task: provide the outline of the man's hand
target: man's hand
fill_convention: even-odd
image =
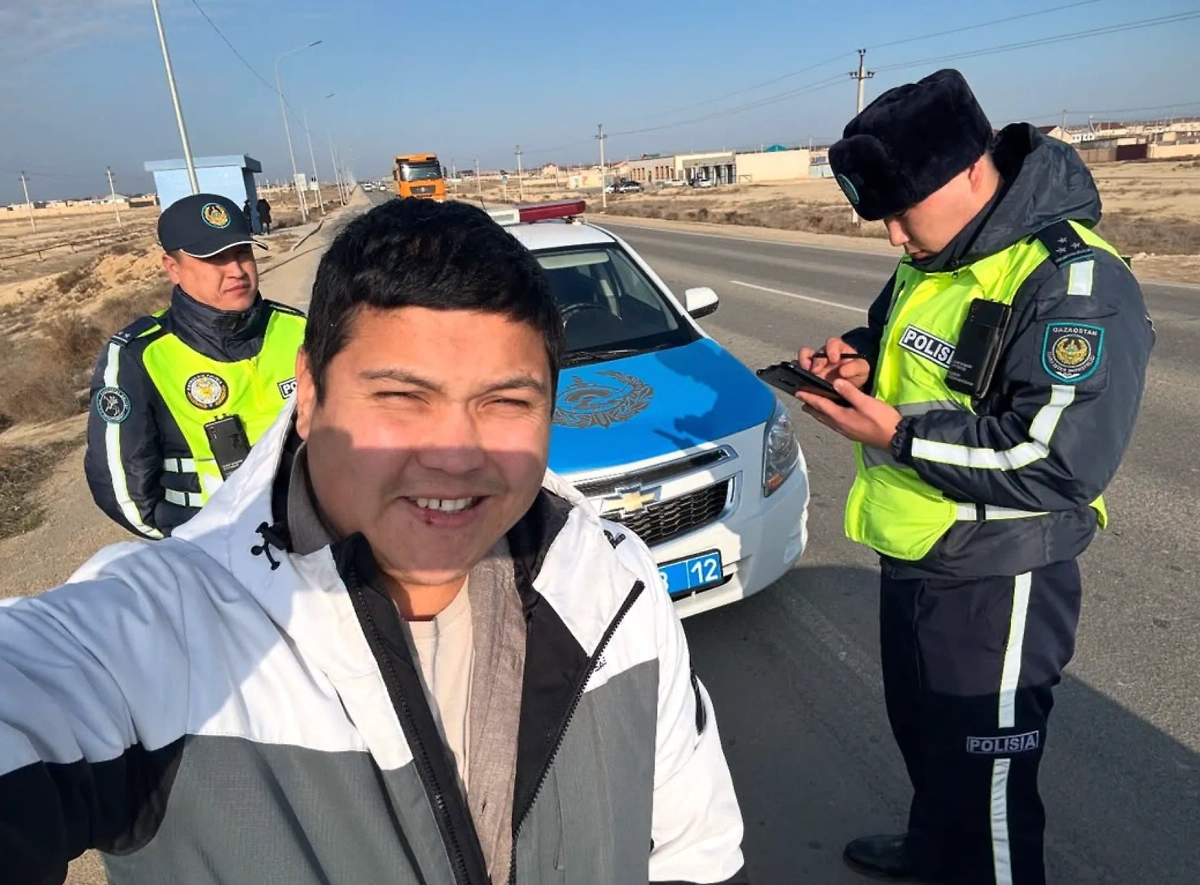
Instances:
[[[795,394],[804,404],[803,410],[831,429],[850,439],[883,450],[888,450],[902,416],[895,408],[862,392],[851,382],[843,378],[836,378],[831,381],[838,393],[850,403],[850,407],[844,407],[822,396],[802,391]]]
[[[807,347],[801,348],[798,354],[798,364],[803,368],[831,382],[838,378],[843,378],[859,390],[865,385],[870,375],[871,367],[868,361],[854,352],[853,348],[840,338],[835,337],[827,340],[823,348],[817,352]]]

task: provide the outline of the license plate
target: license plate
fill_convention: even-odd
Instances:
[[[659,574],[668,592],[672,596],[691,592],[720,583],[724,579],[720,551],[711,551],[693,557],[664,564],[659,566]]]

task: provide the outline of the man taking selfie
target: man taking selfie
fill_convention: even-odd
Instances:
[[[70,858],[99,847],[114,883],[430,883],[743,883],[742,822],[707,693],[692,671],[685,636],[645,544],[597,515],[576,491],[546,470],[563,333],[548,285],[536,260],[482,211],[462,203],[397,199],[348,224],[323,257],[315,283],[294,401],[200,514],[162,543],[108,547],[62,588],[0,608],[0,848],[6,884],[59,882]]]

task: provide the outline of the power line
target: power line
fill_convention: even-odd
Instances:
[[[841,75],[744,104],[685,120],[611,133],[612,136],[641,134],[690,125],[723,116],[754,109],[827,88],[842,82]],[[1200,15],[1197,11],[1183,16],[1171,16],[1105,28],[1014,44],[1009,44],[937,59],[893,64],[880,67],[875,70],[887,70],[961,57],[971,57],[976,54],[990,54],[1037,45],[1045,45],[1065,39],[1074,39],[1110,31],[1115,33],[1123,29],[1149,26]],[[1096,3],[1100,0],[1077,0],[1072,3],[933,33],[920,35],[886,43],[881,46],[895,46],[1001,24]],[[711,104],[827,65],[853,53],[843,52],[824,61],[716,98],[670,110],[640,117],[626,118],[625,122],[673,114],[680,111]],[[581,143],[574,143],[554,149],[540,149],[528,153],[546,153],[573,147]]]
[[[853,53],[849,52],[842,52],[823,61],[814,64],[735,91],[724,95],[668,110],[617,120],[616,124],[627,123],[652,118],[659,118],[683,111],[705,106],[747,93],[761,88],[829,65]],[[1089,0],[1090,3],[1097,0]]]
[[[611,133],[612,136],[625,136],[676,128],[769,105],[795,97],[826,89],[844,82],[844,75],[840,74],[833,77],[749,103],[724,109],[698,117],[650,127]]]
[[[273,93],[277,94],[277,88],[273,85],[256,70],[224,34],[208,14],[196,0],[191,0],[192,4],[227,46],[249,71],[264,85]]]
[[[1047,14],[1096,3],[1101,0],[1076,0],[1078,1],[1059,6],[1010,16],[985,22],[957,27],[952,29],[906,38],[868,47],[873,50],[877,50],[960,33]]]
[[[1085,38],[1120,33],[1167,24],[1173,24],[1200,18],[1200,10],[1190,12],[1102,27],[1002,45],[954,54],[890,64],[877,67],[875,71],[898,70],[906,68],[927,66],[934,64],[943,65],[948,62],[1055,44]]]
[[[197,0],[189,0],[220,38],[249,71],[258,80],[275,95],[280,94],[276,87],[255,69],[226,36],[202,7]],[[283,96],[280,96],[289,113],[294,117],[298,116]]]
[[[844,51],[825,60],[718,97],[671,109],[614,121],[617,125],[652,118],[659,118],[732,98],[832,64],[847,56],[854,56],[854,51]],[[943,31],[922,34],[870,47],[878,49],[907,44],[989,27],[1096,3],[1101,0],[1077,0],[1063,5],[958,27]]]
[[[1126,108],[1095,110],[1073,110],[1065,109],[1034,116],[1024,116],[1013,122],[1028,122],[1047,119],[1060,119],[1064,113],[1068,116],[1076,116],[1085,115],[1094,116],[1122,114],[1193,107],[1200,107],[1200,101]]]

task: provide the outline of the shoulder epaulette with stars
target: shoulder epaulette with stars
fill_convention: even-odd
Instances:
[[[1038,231],[1034,236],[1049,251],[1049,258],[1060,268],[1081,261],[1091,260],[1095,257],[1092,248],[1085,243],[1074,228],[1066,221],[1058,221]]]

